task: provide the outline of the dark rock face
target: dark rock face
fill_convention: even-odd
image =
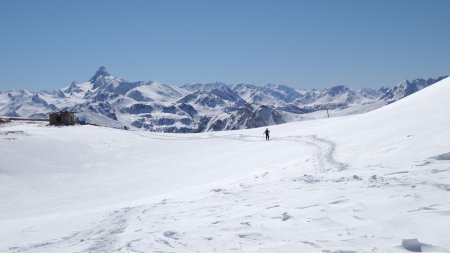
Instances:
[[[111,107],[111,106],[108,102],[102,103],[93,104],[87,103],[87,105],[85,106],[81,106],[77,108],[76,107],[71,110],[72,111],[76,112],[80,110],[81,108],[85,108],[92,112],[105,116],[108,118],[115,120],[117,120],[117,117],[115,113],[115,109]]]
[[[306,107],[301,107],[294,105],[290,104],[282,107],[279,107],[275,108],[279,111],[283,111],[298,114],[302,114],[309,113],[315,111],[314,109]]]
[[[191,106],[192,105],[182,103],[178,105],[178,108],[189,115],[191,117],[193,117],[199,113]]]
[[[273,108],[268,106],[251,104],[246,104],[241,107],[235,112],[231,113],[228,117],[224,118],[215,118],[211,119],[210,125],[206,130],[218,131],[221,130],[233,130],[238,129],[253,128],[277,124],[287,123],[286,122],[283,116],[280,112]]]
[[[142,102],[148,102],[153,101],[152,99],[144,96],[140,91],[136,90],[130,92],[126,95],[129,97],[137,101]]]
[[[134,114],[151,113],[153,111],[153,107],[151,105],[136,103],[129,107],[122,108],[122,111],[123,113]]]
[[[175,119],[171,118],[160,118],[156,120],[156,125],[162,126],[163,125],[172,125],[176,123]]]
[[[46,106],[49,104],[44,100],[37,94],[35,94],[34,96],[33,94],[31,101],[32,99],[32,102]]]
[[[169,106],[167,106],[163,107],[162,111],[166,113],[176,114],[177,110],[177,108],[173,105]]]

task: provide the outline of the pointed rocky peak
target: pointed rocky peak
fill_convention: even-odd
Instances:
[[[93,83],[99,78],[103,76],[111,76],[107,71],[105,67],[103,66],[101,66],[96,72],[93,77],[89,80],[92,84]]]
[[[68,92],[69,93],[73,91],[73,90],[77,88],[78,84],[78,82],[74,81],[69,85],[69,86],[63,89],[64,92]]]
[[[409,80],[405,79],[403,80],[396,86],[401,87],[405,87],[409,85],[410,84]]]

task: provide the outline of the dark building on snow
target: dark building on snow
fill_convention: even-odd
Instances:
[[[49,113],[49,124],[52,125],[58,126],[65,125],[74,125],[75,123],[75,121],[74,112],[65,111],[61,111],[59,112],[55,112]]]

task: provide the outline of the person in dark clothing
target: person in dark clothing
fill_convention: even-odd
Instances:
[[[265,134],[266,138],[266,141],[270,140],[269,139],[269,135],[270,131],[267,127],[266,130],[262,133]]]

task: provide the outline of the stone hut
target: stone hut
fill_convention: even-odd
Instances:
[[[49,113],[49,124],[52,125],[60,126],[63,125],[74,125],[75,123],[75,121],[74,112],[65,111],[61,111],[59,112],[55,112]]]
[[[12,120],[5,118],[6,119],[1,118],[0,119],[0,124],[8,123]]]

